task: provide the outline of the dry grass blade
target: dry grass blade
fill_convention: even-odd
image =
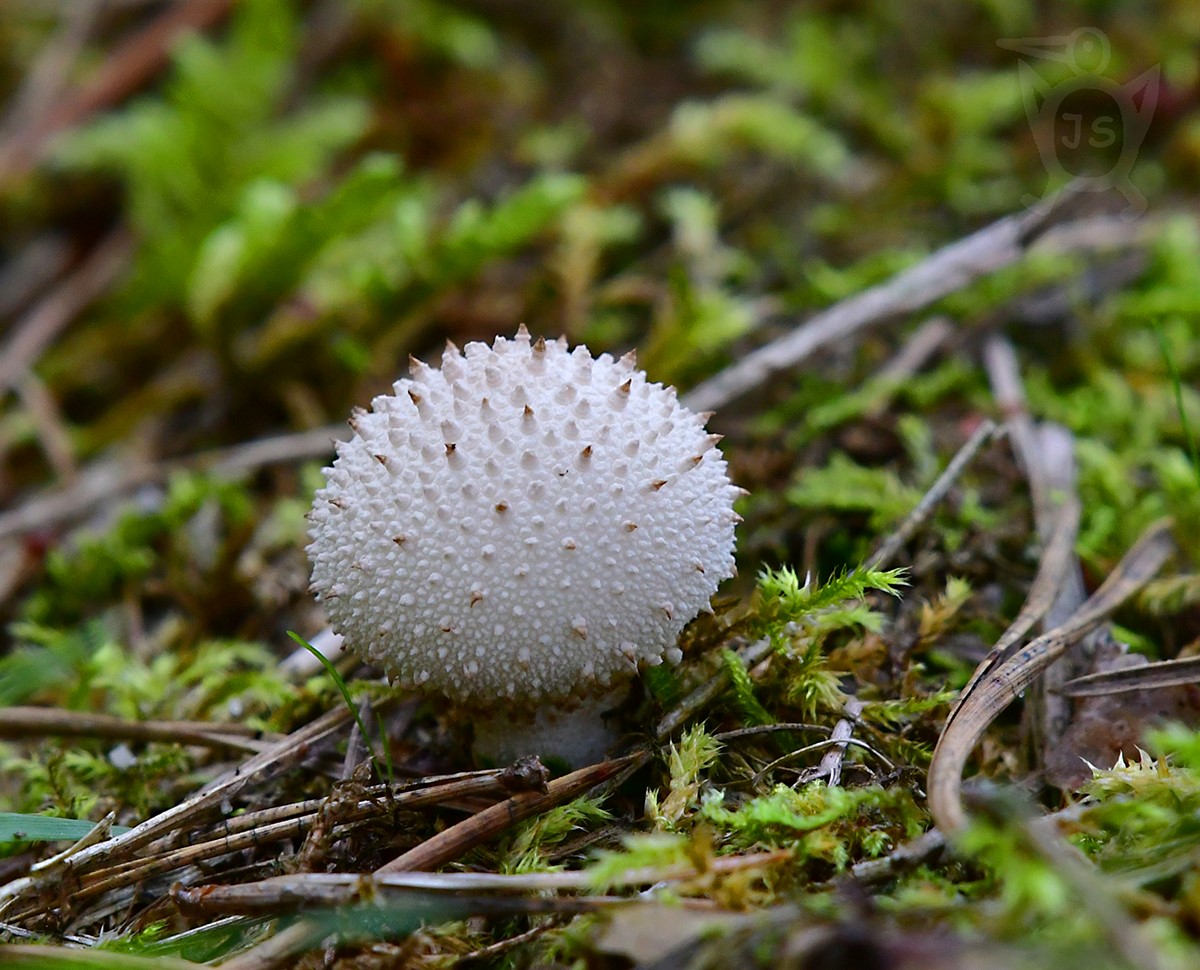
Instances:
[[[1157,689],[1194,683],[1200,680],[1200,657],[1185,657],[1136,667],[1105,671],[1079,677],[1065,683],[1058,689],[1061,694],[1071,697],[1090,697],[1139,690]]]
[[[954,832],[967,824],[961,798],[961,775],[972,749],[995,717],[1027,688],[1039,674],[1073,643],[1090,632],[1157,573],[1174,549],[1169,522],[1160,522],[1148,528],[1097,591],[1067,621],[1009,656],[1006,650],[995,650],[980,666],[945,725],[931,761],[928,779],[929,807],[938,826],[945,832]],[[1041,590],[1053,590],[1051,577],[1041,584],[1041,576],[1060,564],[1047,565],[1046,556],[1034,587],[1044,601]],[[1031,627],[1041,604],[1029,603],[1013,627],[1026,621]],[[998,646],[1016,643],[1023,634],[1006,633]]]
[[[1050,609],[1056,597],[1064,575],[1071,562],[1081,509],[1077,501],[1069,501],[1060,507],[1057,522],[1041,558],[1038,569],[1028,595],[1017,616],[979,665],[953,705],[943,728],[944,737],[979,683],[1007,662],[1025,637]]]
[[[984,345],[982,358],[997,405],[1005,416],[1005,423],[1018,463],[1026,473],[1033,502],[1034,523],[1040,540],[1048,543],[1058,523],[1057,512],[1064,496],[1076,496],[1078,487],[1073,435],[1067,428],[1049,421],[1035,422],[1029,410],[1015,346],[1008,339],[994,334]],[[1023,727],[1031,735],[1033,747],[1041,761],[1067,730],[1071,717],[1071,704],[1057,692],[1057,686],[1079,672],[1089,645],[1083,640],[1044,672],[1022,714]],[[1060,579],[1054,599],[1040,622],[1043,632],[1066,620],[1087,598],[1081,567],[1073,556]]]
[[[70,264],[71,252],[67,241],[61,235],[48,233],[26,244],[21,251],[8,259],[0,268],[0,320],[7,322],[40,293],[63,274]]]

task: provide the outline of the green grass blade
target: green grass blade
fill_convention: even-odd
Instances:
[[[309,651],[323,666],[339,690],[347,707],[352,715],[367,748],[373,766],[380,780],[385,780],[385,776],[376,757],[370,735],[351,696],[344,679],[330,660],[298,634],[289,629],[288,635],[297,643]]]
[[[96,823],[82,819],[73,819],[31,814],[0,812],[0,843],[34,841],[57,841],[61,840],[76,841],[82,838],[95,828]],[[111,831],[114,835],[129,831],[127,826],[113,826]]]
[[[1200,446],[1191,428],[1184,404],[1182,388],[1182,380],[1174,358],[1171,352],[1160,324],[1156,321],[1153,326],[1173,387],[1176,407],[1179,415],[1183,434],[1187,443],[1191,464],[1200,487]]]

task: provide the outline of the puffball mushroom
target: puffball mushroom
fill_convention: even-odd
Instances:
[[[438,370],[411,358],[411,375],[351,417],[352,439],[341,443],[309,516],[313,588],[345,643],[401,685],[440,693],[474,715],[478,750],[503,758],[546,753],[579,762],[602,752],[601,712],[613,704],[641,667],[680,660],[677,636],[734,569],[734,500],[742,491],[730,483],[723,457],[701,416],[682,407],[673,388],[649,382],[630,354],[620,359],[531,337],[523,325],[514,338],[447,348]]]

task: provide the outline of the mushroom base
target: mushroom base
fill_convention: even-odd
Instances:
[[[618,734],[605,719],[605,714],[619,705],[625,696],[627,688],[586,699],[573,708],[562,704],[556,707],[544,706],[535,713],[525,715],[511,711],[481,716],[475,720],[473,753],[477,759],[486,759],[497,765],[509,764],[520,758],[535,755],[543,759],[551,758],[564,761],[572,767],[581,767],[601,761],[618,738]]]

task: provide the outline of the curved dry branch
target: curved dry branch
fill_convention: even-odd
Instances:
[[[938,827],[948,833],[962,828],[967,821],[961,798],[962,772],[970,753],[989,725],[1037,676],[1072,644],[1088,634],[1157,573],[1174,549],[1169,520],[1161,521],[1148,528],[1096,592],[1066,622],[1017,650],[1016,645],[1048,608],[1072,550],[1061,537],[1074,532],[1069,519],[1079,511],[1066,504],[1027,601],[1017,619],[977,669],[945,724],[931,761],[927,782],[929,806]]]

